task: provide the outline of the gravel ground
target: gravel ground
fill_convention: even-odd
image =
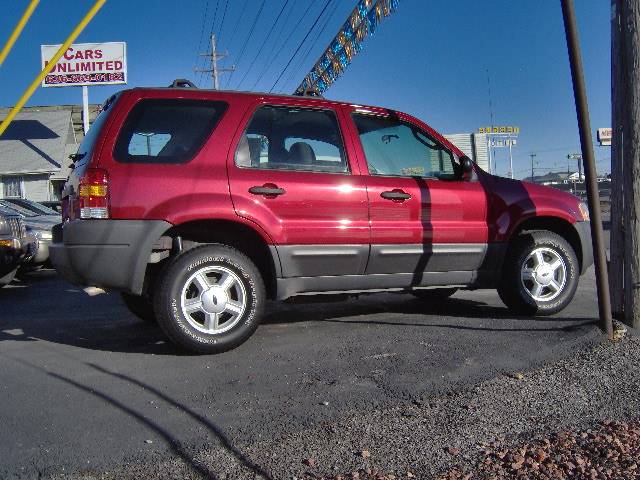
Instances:
[[[353,478],[353,472],[359,472],[356,478],[434,478],[449,474],[463,476],[470,472],[481,474],[480,466],[489,457],[496,468],[504,466],[492,452],[508,451],[513,456],[524,444],[536,449],[545,438],[551,438],[549,446],[560,437],[552,437],[553,432],[599,430],[598,422],[624,422],[640,415],[640,338],[634,335],[614,343],[606,341],[592,349],[580,352],[570,359],[527,372],[509,372],[465,390],[413,401],[396,408],[364,412],[356,411],[332,421],[282,436],[232,448],[227,445],[210,446],[194,457],[180,454],[182,445],[173,445],[177,459],[126,465],[107,472],[81,472],[64,478],[108,479],[115,478],[268,478],[281,479],[322,478]],[[638,429],[637,424],[619,427],[617,423],[610,423],[606,428],[618,428],[615,438],[622,438],[623,428]],[[367,475],[382,471],[388,476]],[[331,408],[330,403],[317,408]],[[509,476],[506,470],[497,475]],[[610,431],[611,443],[615,440]]]

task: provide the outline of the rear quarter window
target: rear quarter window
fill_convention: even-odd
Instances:
[[[171,164],[184,163],[192,159],[202,147],[218,123],[227,107],[227,103],[216,101],[188,100],[180,99],[146,99],[138,102],[130,112],[116,141],[114,156],[115,160],[122,163],[140,163]]]

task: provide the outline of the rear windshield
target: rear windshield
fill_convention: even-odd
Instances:
[[[192,159],[201,148],[219,121],[227,106],[225,102],[178,99],[148,99],[139,101],[129,115],[117,140],[114,153],[116,161],[124,163],[183,163]]]

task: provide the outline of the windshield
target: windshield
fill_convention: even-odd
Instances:
[[[27,217],[34,217],[39,215],[30,210],[4,200],[0,202],[0,206],[4,207],[9,210],[22,216]]]
[[[59,213],[54,210],[33,201],[24,199],[5,199],[5,201],[15,206],[28,210],[36,214],[41,215],[59,215]]]

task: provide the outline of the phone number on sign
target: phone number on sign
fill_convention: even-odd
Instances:
[[[47,75],[45,78],[44,83],[49,85],[73,83],[92,83],[115,82],[125,82],[125,76],[123,72],[118,72],[116,73],[79,74],[65,75]]]

